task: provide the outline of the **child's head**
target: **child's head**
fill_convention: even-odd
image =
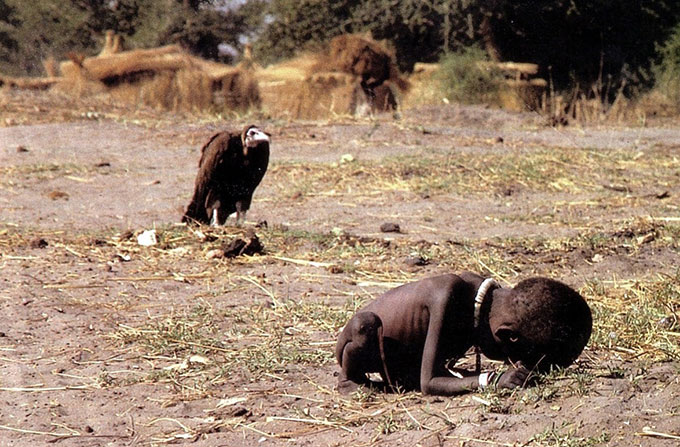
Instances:
[[[508,356],[512,362],[521,362],[530,369],[547,370],[553,365],[565,367],[569,365],[579,356],[589,339],[592,328],[592,318],[590,310],[582,296],[570,287],[560,282],[545,278],[531,278],[518,283],[509,295],[507,311],[510,315],[510,324],[500,327],[496,332],[497,337],[502,341]]]

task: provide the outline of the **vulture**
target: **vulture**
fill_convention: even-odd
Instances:
[[[261,181],[268,167],[270,135],[253,125],[249,125],[241,132],[221,132],[216,134],[202,147],[193,197],[182,218],[182,222],[196,222],[219,226],[225,223],[229,215],[236,212],[236,224],[240,226],[245,220],[246,213],[250,206],[254,191]]]

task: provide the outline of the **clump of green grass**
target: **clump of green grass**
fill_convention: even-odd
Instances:
[[[656,87],[660,92],[667,96],[671,103],[677,105],[680,101],[680,26],[677,25],[668,39],[658,50],[660,58],[660,62],[653,67]]]
[[[594,379],[594,375],[589,370],[581,368],[554,368],[549,371],[532,376],[532,385],[523,390],[514,389],[514,390],[492,387],[488,387],[476,393],[480,398],[480,409],[487,412],[501,414],[509,414],[520,409],[514,404],[534,405],[540,402],[551,402],[563,397],[572,395],[581,396],[587,395]]]
[[[141,355],[181,360],[191,359],[195,354],[207,359],[198,364],[198,369],[203,370],[203,380],[212,383],[223,381],[238,373],[250,380],[257,380],[264,375],[285,373],[292,365],[321,365],[334,361],[333,342],[338,328],[344,324],[360,305],[355,300],[349,300],[344,307],[334,307],[321,303],[288,300],[284,302],[275,299],[270,305],[253,305],[246,309],[217,312],[208,306],[198,306],[188,312],[173,314],[138,327],[122,326],[108,337],[125,345],[135,345]],[[151,370],[145,380],[168,380],[179,383],[185,380],[196,381],[196,368],[190,362],[181,368],[164,368]],[[327,341],[317,342],[320,337]]]
[[[152,320],[150,324],[140,327],[120,326],[119,330],[109,337],[124,344],[137,344],[147,354],[156,356],[161,355],[181,358],[191,354],[211,354],[225,349],[225,343],[218,338],[219,329],[214,312],[210,308],[203,306],[197,306],[188,313],[174,314],[165,318]]]
[[[460,52],[447,54],[440,61],[440,68],[437,73],[437,77],[441,85],[443,92],[448,99],[457,102],[472,104],[493,104],[498,103],[500,84],[503,79],[502,72],[490,64],[486,52],[481,49],[473,47],[469,47]]]
[[[594,331],[590,341],[592,346],[607,349],[612,349],[642,357],[658,360],[680,360],[680,348],[677,340],[679,325],[677,311],[680,307],[680,270],[671,275],[659,275],[656,279],[645,281],[634,280],[612,282],[588,281],[581,292],[589,298],[594,315]]]
[[[479,408],[485,412],[500,414],[508,414],[512,412],[513,404],[517,394],[517,390],[513,390],[502,388],[497,388],[493,386],[490,386],[478,392],[482,404]]]
[[[534,378],[534,384],[523,393],[521,397],[521,401],[526,404],[534,404],[538,402],[550,402],[562,397],[574,395],[580,397],[588,394],[595,377],[591,370],[580,368],[567,368],[553,367],[550,371],[537,374]]]
[[[334,361],[334,342],[336,332],[351,316],[360,305],[351,299],[341,308],[329,306],[324,303],[291,300],[281,301],[276,300],[268,306],[253,306],[241,315],[238,330],[241,338],[238,349],[234,349],[227,354],[225,364],[238,367],[253,380],[266,373],[284,373],[290,365],[322,365]],[[315,344],[313,339],[322,334],[330,342],[323,345]]]
[[[553,425],[547,428],[542,432],[535,435],[525,445],[529,446],[534,445],[545,447],[592,447],[603,444],[609,441],[609,435],[605,432],[597,436],[587,437],[580,437],[576,435],[576,429],[566,429],[566,423],[559,427]]]
[[[385,435],[396,432],[407,428],[403,423],[403,418],[395,417],[394,410],[389,410],[381,415],[378,419],[376,428],[375,430],[380,434]]]

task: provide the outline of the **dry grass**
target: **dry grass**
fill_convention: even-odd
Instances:
[[[267,79],[271,76],[281,75],[282,79],[260,82],[259,87],[261,92],[263,113],[269,116],[287,119],[315,119],[342,116],[349,116],[353,114],[358,104],[365,101],[356,76],[350,74],[337,72],[322,73],[305,76],[302,81],[288,79],[295,76],[295,72],[286,68],[275,67],[264,75]]]
[[[60,68],[62,76],[54,88],[62,93],[76,97],[101,96],[109,97],[115,101],[132,106],[148,106],[164,110],[181,111],[207,111],[227,113],[240,112],[259,107],[260,103],[259,91],[251,69],[246,67],[232,67],[191,56],[175,45],[158,48],[134,50],[114,53],[103,53],[98,56],[62,62]]]
[[[158,228],[158,248],[146,249],[138,246],[134,236],[103,232],[78,236],[61,232],[29,232],[0,230],[0,247],[6,260],[21,252],[36,237],[46,237],[57,250],[72,256],[106,260],[124,254],[140,261],[134,275],[108,280],[135,285],[136,300],[120,299],[104,303],[113,310],[134,313],[146,308],[138,302],[147,282],[200,281],[206,284],[206,295],[193,306],[154,313],[152,318],[121,324],[103,336],[114,352],[124,353],[127,361],[138,366],[131,371],[107,371],[100,374],[92,386],[114,388],[140,383],[162,383],[172,387],[174,398],[162,401],[163,406],[221,395],[220,390],[229,385],[240,389],[266,380],[281,381],[293,372],[332,364],[336,333],[346,320],[373,295],[360,293],[363,283],[405,282],[417,278],[419,273],[400,270],[393,260],[410,253],[413,248],[409,242],[384,244],[380,239],[359,238],[341,234],[321,234],[276,228],[259,231],[268,254],[218,263],[206,261],[203,255],[211,248],[241,234],[241,230],[200,228],[210,243],[185,226]],[[317,434],[329,429],[347,432],[371,426],[373,440],[405,430],[416,430],[421,440],[443,435],[443,439],[473,442],[476,438],[441,434],[466,421],[460,410],[477,408],[480,413],[511,413],[573,395],[588,395],[595,376],[610,373],[597,367],[593,357],[609,351],[623,358],[654,361],[679,358],[677,347],[678,319],[667,325],[660,320],[676,314],[680,301],[680,277],[653,276],[614,281],[594,281],[581,288],[595,312],[595,331],[583,363],[591,367],[554,372],[542,379],[541,384],[524,393],[489,393],[444,409],[431,410],[417,393],[386,395],[363,391],[346,398],[308,378],[313,393],[273,389],[259,393],[245,392],[219,400],[214,414],[224,414],[220,407],[249,406],[259,395],[291,400],[294,404],[285,411],[269,410],[267,418],[254,423],[241,416],[218,416],[208,424],[184,424],[179,428],[158,430],[156,442],[199,437],[218,426],[223,430],[256,430],[260,437],[284,440]],[[560,257],[581,247],[596,248],[603,253],[624,243],[634,247],[647,243],[638,238],[654,232],[660,236],[650,243],[673,244],[663,236],[680,232],[676,226],[640,221],[627,224],[618,239],[591,234],[569,239],[474,241],[420,246],[421,251],[443,263],[511,279],[514,270],[542,271],[537,262],[548,256]],[[233,274],[224,285],[226,292],[246,297],[258,294],[262,300],[248,299],[249,305],[218,307],[208,294],[221,294],[208,284],[240,265],[249,268],[274,262],[313,266],[321,276],[329,274],[325,265],[352,265],[356,259],[367,259],[361,270],[346,269],[339,275],[352,282],[344,305],[330,304],[322,298],[306,299],[293,298],[263,278],[248,274]],[[582,436],[574,426],[539,432],[528,445],[545,446],[598,446],[604,438]],[[66,291],[105,284],[73,276],[42,286]],[[71,306],[99,306],[103,303],[71,301]],[[294,425],[285,430],[277,428],[282,421]],[[194,263],[191,267],[178,265],[180,259]],[[159,266],[174,266],[171,273]]]
[[[617,89],[600,79],[587,88],[575,86],[569,92],[557,93],[551,89],[546,94],[541,109],[542,113],[552,125],[564,125],[570,122],[589,125],[606,124],[620,124],[631,123],[644,125],[648,114],[652,116],[668,108],[661,97],[640,94],[636,97],[624,94],[625,83]]]
[[[406,91],[410,85],[398,72],[393,53],[381,43],[376,41],[365,35],[352,34],[339,36],[329,41],[328,48],[317,53],[302,54],[291,60],[272,66],[257,70],[255,75],[262,94],[263,112],[270,116],[292,119],[315,119],[368,113],[368,99],[361,86],[361,78],[370,79],[377,85],[376,90],[377,97],[374,106],[375,111],[392,111],[396,106],[394,96],[396,91]]]
[[[680,322],[678,312],[680,308],[680,269],[674,275],[660,274],[644,279],[633,279],[589,282],[583,289],[584,295],[588,296],[593,306],[596,329],[591,344],[595,348],[611,350],[628,354],[633,358],[650,358],[656,360],[680,360],[679,336]]]
[[[182,360],[192,355],[216,355],[215,365],[221,370],[238,371],[252,380],[264,374],[275,374],[283,364],[324,364],[332,361],[330,350],[311,343],[320,338],[331,343],[337,331],[368,296],[354,293],[344,307],[330,306],[324,301],[301,301],[278,295],[270,286],[251,276],[240,276],[231,279],[231,290],[264,293],[267,302],[250,305],[246,309],[219,311],[208,306],[201,306],[157,317],[148,326],[122,327],[110,337],[125,344],[136,344],[143,355],[164,356]],[[622,252],[635,253],[651,244],[657,249],[677,249],[678,225],[638,219],[603,232],[593,231],[571,238],[527,239],[509,239],[489,241],[453,241],[447,244],[421,242],[417,249],[422,256],[457,270],[473,270],[511,280],[517,271],[527,272],[536,269],[537,273],[547,266],[558,272],[571,253],[587,252],[591,258]],[[677,340],[680,277],[678,273],[617,280],[591,280],[580,290],[592,304],[595,315],[595,331],[590,345],[597,350],[612,350],[632,358],[648,358],[653,360],[680,359]],[[0,246],[7,257],[29,245],[33,239],[43,237],[67,253],[98,258],[103,262],[116,256],[129,256],[142,260],[141,270],[134,276],[114,280],[132,282],[206,280],[217,277],[223,267],[204,260],[208,251],[241,234],[243,230],[200,230],[213,241],[207,242],[183,225],[157,228],[159,245],[151,250],[138,246],[134,235],[90,234],[72,238],[64,233],[1,231]],[[356,284],[401,283],[417,278],[417,272],[407,271],[393,261],[413,254],[414,246],[407,241],[394,241],[329,233],[315,233],[275,228],[258,231],[268,254],[229,261],[236,264],[257,265],[270,262],[296,263],[317,267],[319,271],[336,270]],[[191,269],[154,275],[160,265],[169,265],[178,259],[189,257],[199,263]],[[73,278],[43,287],[71,288],[88,286],[87,282]],[[361,268],[352,267],[362,260]]]
[[[538,148],[529,156],[521,150],[505,153],[485,153],[482,158],[479,154],[459,153],[436,156],[403,156],[385,159],[380,162],[356,162],[337,165],[302,163],[275,164],[269,171],[279,189],[277,196],[286,197],[310,195],[331,196],[372,194],[393,191],[408,191],[433,194],[445,193],[474,194],[502,193],[509,187],[530,191],[574,192],[615,190],[625,193],[646,191],[651,184],[662,190],[675,182],[675,174],[680,164],[672,152],[663,148],[650,152],[634,154],[623,150],[598,150],[566,148]],[[593,175],[582,176],[583,169],[588,169]]]
[[[333,430],[344,434],[368,429],[367,445],[410,429],[415,443],[445,442],[513,446],[508,442],[459,435],[453,429],[484,417],[518,413],[592,395],[593,383],[606,376],[633,382],[645,374],[610,368],[602,359],[609,358],[646,364],[678,359],[680,274],[670,265],[666,272],[596,275],[579,289],[591,304],[596,319],[590,345],[575,367],[548,373],[534,389],[518,392],[487,391],[469,399],[435,400],[413,393],[384,395],[365,390],[348,397],[340,396],[325,381],[334,369],[333,349],[338,330],[356,310],[388,288],[423,277],[423,270],[407,268],[401,260],[415,252],[447,271],[473,270],[512,283],[517,276],[543,275],[560,277],[577,264],[592,264],[618,256],[641,257],[677,251],[680,232],[677,220],[646,217],[608,220],[595,225],[587,219],[593,208],[605,213],[650,201],[649,209],[674,215],[671,202],[655,196],[676,183],[679,163],[673,147],[657,146],[638,153],[614,149],[532,147],[507,141],[508,151],[466,152],[390,158],[379,161],[357,161],[336,165],[317,163],[278,163],[271,166],[267,179],[281,201],[302,201],[312,198],[390,199],[392,193],[412,193],[412,201],[426,194],[506,197],[508,187],[514,190],[507,200],[521,200],[522,192],[565,193],[566,200],[530,214],[508,214],[508,222],[531,221],[578,230],[575,236],[457,239],[441,242],[417,241],[416,236],[399,238],[375,237],[274,226],[256,230],[266,250],[264,255],[231,259],[209,259],[206,254],[245,232],[235,228],[191,228],[181,225],[157,226],[158,245],[141,248],[135,235],[103,229],[91,232],[53,231],[7,224],[0,227],[0,262],[2,266],[20,264],[46,273],[33,281],[36,296],[54,306],[104,314],[101,330],[92,335],[112,358],[125,358],[127,370],[97,359],[98,373],[77,385],[92,389],[161,383],[167,392],[158,399],[163,409],[184,401],[210,398],[209,420],[192,421],[163,418],[142,421],[155,431],[149,443],[157,445],[200,438],[208,433],[240,430],[272,441],[289,442]],[[56,176],[83,175],[90,167],[56,163],[0,167],[3,186],[21,179],[39,180]],[[582,447],[606,443],[606,434],[585,437],[576,426],[557,426],[539,432],[524,445]],[[173,285],[196,285],[181,304],[160,296],[158,283],[177,293]],[[269,398],[286,404],[249,418],[230,408],[254,408]],[[39,237],[49,241],[49,256],[42,255],[31,246]],[[61,438],[87,435],[63,430],[44,435]],[[557,214],[560,209],[575,209],[575,214]],[[96,271],[70,267],[90,264]]]

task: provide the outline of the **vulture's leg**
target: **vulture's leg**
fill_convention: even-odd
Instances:
[[[243,226],[245,223],[246,211],[238,211],[237,209],[236,218],[236,226]]]
[[[236,205],[236,224],[237,226],[241,226],[245,223],[245,219],[247,211],[243,209],[243,204],[241,201],[237,201],[235,205]]]
[[[220,220],[219,211],[221,207],[221,203],[219,199],[211,189],[207,194],[205,201],[205,211],[208,216],[210,220],[210,226],[214,227],[218,227],[220,224]]]
[[[210,222],[210,226],[214,227],[218,227],[220,226],[218,216],[218,210],[217,208],[213,208]]]

